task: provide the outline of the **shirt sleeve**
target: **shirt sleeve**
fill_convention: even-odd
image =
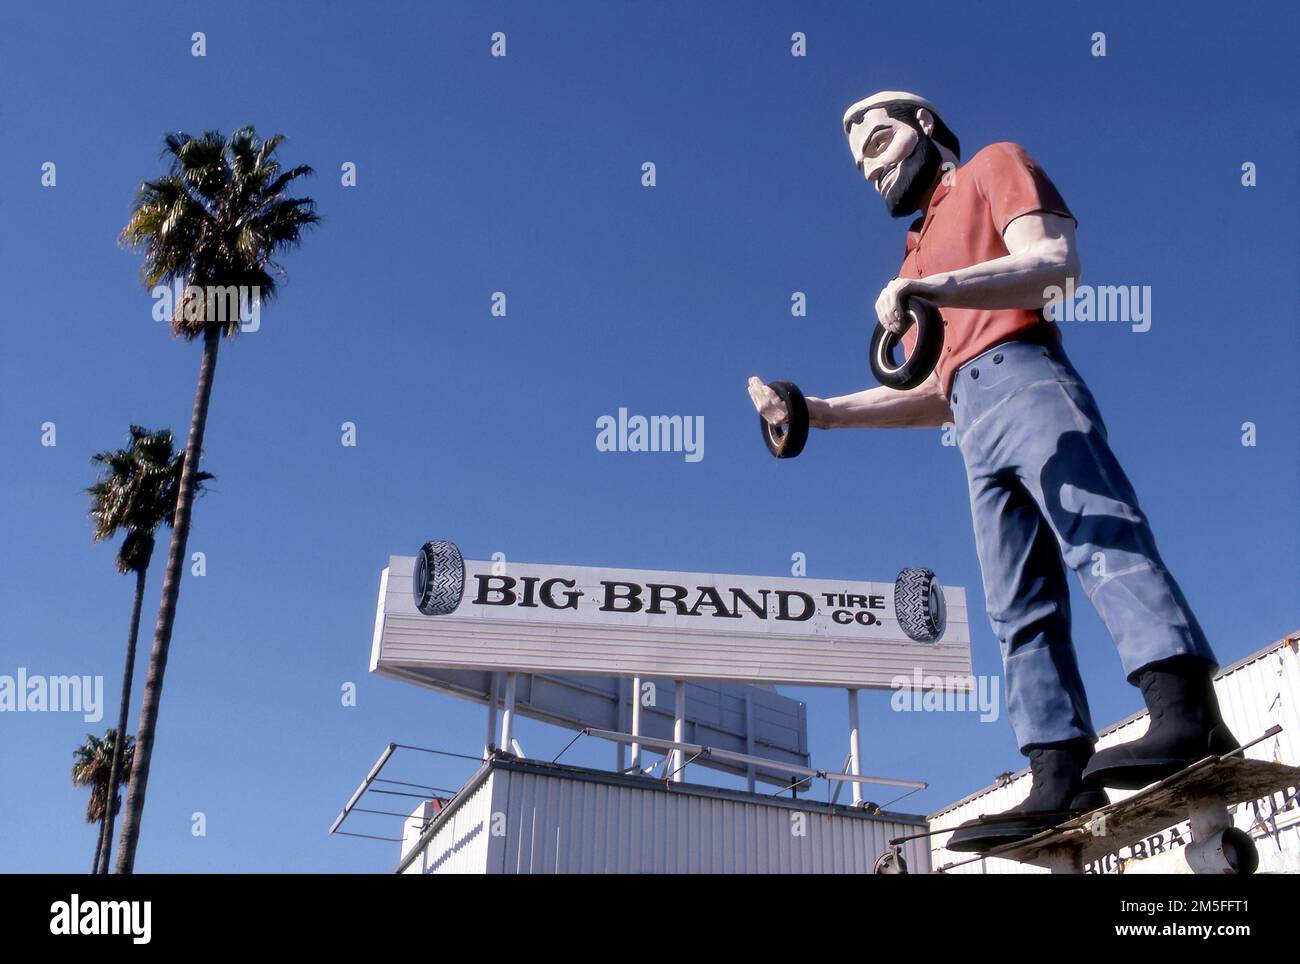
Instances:
[[[1010,223],[1022,215],[1040,212],[1053,213],[1076,221],[1056,187],[1028,153],[1017,144],[1003,142],[991,145],[980,152],[980,164],[975,165],[976,182],[982,195],[986,198],[993,223],[1000,236]]]

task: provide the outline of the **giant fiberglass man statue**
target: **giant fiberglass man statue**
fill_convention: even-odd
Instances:
[[[1027,799],[1013,810],[959,826],[946,846],[971,852],[1029,837],[1069,817],[1107,804],[1102,786],[1135,788],[1162,778],[1209,754],[1239,746],[1222,720],[1211,682],[1217,660],[1180,589],[1163,562],[1133,488],[1111,449],[1095,400],[1062,349],[1059,328],[1044,316],[1047,290],[1081,274],[1073,216],[1054,185],[1021,146],[992,143],[961,164],[959,142],[932,103],[914,94],[887,90],[851,105],[842,120],[854,161],[894,218],[918,215],[909,226],[902,268],[879,294],[875,313],[887,330],[902,331],[900,299],[918,295],[942,309],[945,343],[933,375],[909,392],[881,386],[845,396],[807,399],[810,424],[818,428],[937,427],[953,421],[967,472],[975,537],[990,620],[1003,656],[1008,713],[1019,747],[1030,760],[1033,787]],[[1075,572],[1114,641],[1129,682],[1141,688],[1152,722],[1142,738],[1094,753],[1095,734],[1072,643],[1066,567]],[[781,426],[789,416],[777,392],[753,377],[748,391],[766,422]]]

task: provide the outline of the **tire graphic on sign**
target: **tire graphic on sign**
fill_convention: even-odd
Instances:
[[[944,632],[946,621],[946,609],[942,589],[933,571],[923,568],[908,568],[901,571],[895,583],[895,613],[901,628],[912,639],[919,642],[931,642],[937,640]]]
[[[460,552],[454,543],[443,541],[429,541],[424,544],[416,558],[412,586],[415,605],[422,614],[433,616],[446,615],[455,611],[462,597],[465,578],[464,562]]]

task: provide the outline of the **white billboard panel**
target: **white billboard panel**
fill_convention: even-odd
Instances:
[[[962,689],[972,670],[964,589],[943,587],[946,619],[942,634],[933,642],[918,642],[902,631],[894,614],[893,583],[656,571],[464,560],[462,572],[440,572],[437,598],[423,597],[441,616],[419,612],[411,591],[416,557],[392,556],[382,577],[371,663],[372,672],[424,667],[678,679],[890,689],[899,678],[938,677]]]

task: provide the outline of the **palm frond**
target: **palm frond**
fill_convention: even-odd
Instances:
[[[283,170],[275,154],[286,138],[279,134],[260,140],[253,127],[244,125],[225,137],[215,130],[195,136],[180,132],[165,135],[162,155],[169,163],[169,174],[141,184],[130,219],[119,236],[122,244],[143,253],[142,277],[147,287],[180,279],[199,286],[259,286],[264,303],[275,297],[276,277],[285,275],[275,255],[300,243],[304,230],[320,221],[313,199],[288,197],[284,192],[291,183],[314,172],[307,164]],[[202,310],[186,312],[179,304],[172,318],[172,328],[181,337],[194,338],[212,327],[220,327],[229,338],[239,331],[238,319],[208,316],[206,301]]]
[[[185,452],[176,452],[174,439],[168,429],[153,431],[134,424],[130,428],[130,443],[126,448],[98,453],[91,457],[91,463],[105,467],[101,477],[85,490],[91,497],[92,541],[103,541],[123,530],[128,535],[116,557],[117,568],[124,574],[147,568],[154,544],[153,535],[162,524],[171,525],[174,516]],[[204,491],[203,483],[215,477],[210,473],[199,471],[196,476],[196,495]]]
[[[74,785],[91,788],[91,795],[87,805],[86,822],[97,822],[104,816],[107,804],[108,786],[117,731],[110,728],[102,740],[93,734],[87,734],[85,743],[73,750],[74,761],[71,774]],[[125,742],[118,770],[119,786],[123,786],[129,777],[134,758],[135,740],[128,735]],[[113,803],[113,812],[117,811],[120,805],[120,798]]]

